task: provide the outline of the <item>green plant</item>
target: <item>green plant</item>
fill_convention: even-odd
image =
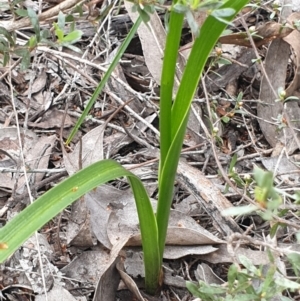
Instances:
[[[57,37],[57,42],[58,46],[62,47],[63,46],[69,48],[74,51],[80,53],[81,51],[82,50],[75,46],[73,44],[80,40],[82,35],[82,31],[78,30],[75,29],[75,24],[74,20],[71,24],[69,34],[65,34],[66,18],[66,17],[61,11],[58,16],[58,22],[53,24],[55,30],[55,34]]]
[[[244,301],[265,301],[272,300],[276,296],[285,301],[291,301],[291,299],[282,295],[282,292],[288,289],[294,290],[299,289],[300,285],[299,284],[288,279],[280,273],[278,271],[271,254],[269,252],[270,262],[267,271],[264,266],[256,267],[246,256],[239,256],[239,259],[242,266],[235,264],[231,265],[228,271],[228,282],[222,285],[212,284],[208,284],[202,281],[197,284],[191,282],[187,282],[187,288],[195,297],[199,297],[204,301],[231,301],[235,300]],[[291,254],[291,260],[296,266],[296,270],[299,266],[297,261],[300,257],[295,254]]]
[[[210,53],[226,26],[249,0],[234,0],[222,1],[208,0],[200,2],[196,0],[192,3],[182,0],[174,3],[175,7],[171,8],[169,24],[164,57],[161,83],[160,132],[160,160],[158,180],[159,190],[159,195],[156,215],[154,212],[145,189],[139,179],[116,162],[109,160],[98,162],[78,172],[49,191],[35,201],[0,230],[0,262],[4,261],[11,254],[31,235],[48,221],[70,204],[88,191],[99,185],[116,178],[126,176],[132,186],[139,218],[144,257],[146,290],[153,295],[158,288],[170,209],[172,201],[174,181],[184,136],[186,130],[190,106],[202,72]],[[206,3],[209,9],[207,18],[200,30],[200,34],[196,38],[175,98],[173,100],[173,85],[184,14],[192,9],[204,8]],[[82,116],[77,123],[68,141],[70,141],[87,115],[133,36],[142,20],[140,16],[121,46],[115,58],[93,95]],[[143,9],[143,19],[149,10],[144,10],[143,3],[137,2],[138,10]],[[66,37],[59,32],[60,27],[56,26],[58,37],[62,40]],[[181,9],[187,7],[186,12]]]
[[[39,20],[37,14],[31,7],[26,10],[22,9],[18,9],[14,12],[20,16],[29,18],[31,22],[34,32],[30,37],[26,43],[21,44],[17,44],[17,41],[15,33],[11,33],[3,27],[0,27],[0,53],[2,56],[2,65],[6,66],[12,56],[20,57],[21,62],[20,63],[22,70],[26,70],[30,63],[30,54],[41,42],[56,48],[67,47],[77,52],[82,52],[79,48],[73,45],[75,43],[81,38],[83,32],[75,29],[75,21],[71,22],[69,32],[65,35],[66,27],[66,21],[72,20],[73,16],[65,16],[61,11],[59,14],[57,23],[53,23],[55,34],[57,38],[56,42],[49,41],[50,31],[48,30],[41,30]]]
[[[187,287],[192,294],[204,301],[231,301],[235,300],[250,301],[262,300],[265,301],[272,300],[275,296],[285,301],[293,300],[283,295],[284,291],[288,290],[292,292],[300,289],[300,284],[289,279],[281,273],[277,266],[272,253],[268,249],[269,261],[268,265],[256,267],[246,256],[239,256],[240,265],[236,263],[230,266],[227,276],[227,282],[221,285],[206,283],[200,280],[198,284],[191,282],[187,282]],[[279,208],[282,202],[282,196],[292,199],[297,203],[299,202],[299,194],[290,195],[274,186],[273,174],[256,167],[254,171],[255,186],[253,192],[256,203],[256,205],[233,207],[225,210],[223,215],[241,215],[250,213],[255,211],[259,215],[265,220],[270,221],[270,237],[274,237],[279,227],[285,227],[284,223],[276,221],[276,217],[281,217],[285,215],[288,210]],[[299,253],[286,249],[279,253],[286,255],[295,275],[299,278]],[[241,179],[234,170],[236,159],[234,156],[230,165],[229,176],[234,179],[238,178],[237,184],[241,184]],[[247,177],[246,182],[242,185],[245,186],[251,183],[251,177]]]

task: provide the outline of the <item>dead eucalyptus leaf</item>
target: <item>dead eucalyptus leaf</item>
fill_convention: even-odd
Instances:
[[[278,98],[276,94],[279,88],[285,88],[287,66],[290,56],[290,47],[292,48],[295,54],[296,58],[295,62],[296,66],[294,79],[287,89],[285,89],[287,97],[295,94],[300,85],[299,75],[300,65],[300,44],[299,42],[300,34],[296,29],[293,32],[281,39],[273,41],[270,45],[268,51],[265,61],[265,68],[269,81],[264,77],[262,78],[260,94],[260,98],[266,105],[258,104],[257,109],[258,116],[260,116],[259,123],[264,136],[272,147],[275,147],[277,143],[281,142],[286,147],[289,154],[293,153],[300,145],[300,134],[294,130],[300,126],[300,110],[297,102],[292,100],[285,103],[284,104],[280,101],[275,102],[275,99]],[[288,22],[294,22],[295,15],[293,14],[287,18]],[[285,122],[288,126],[284,126],[282,130],[279,129],[280,122]],[[281,115],[284,121],[277,120]],[[270,81],[272,87],[268,86]],[[277,122],[278,124],[273,124]]]
[[[282,24],[272,21],[270,21],[258,27],[252,37],[255,44],[258,47],[265,45],[276,39],[283,38],[290,34],[294,29],[288,26],[283,27]],[[219,38],[219,42],[223,44],[232,44],[249,47],[252,47],[246,32],[241,32],[237,33],[223,36]]]
[[[216,264],[225,263],[230,263],[234,262],[232,255],[228,252],[227,248],[228,247],[224,244],[218,246],[218,250],[212,253],[197,256],[202,260],[204,260],[208,262]],[[251,261],[255,263],[255,265],[268,264],[269,262],[268,254],[265,252],[261,251],[257,251],[240,247],[235,252],[237,260],[239,257],[239,255],[243,255],[250,259]]]
[[[87,300],[85,296],[78,296],[75,298],[68,290],[64,288],[60,285],[56,283],[54,283],[54,284],[50,291],[48,292],[47,293],[47,300],[50,301],[64,300],[65,301],[85,301]],[[46,298],[45,294],[41,294],[43,295],[39,295],[35,296],[35,300],[38,301],[42,301],[46,300]]]
[[[65,119],[64,126],[64,128],[69,127],[73,125],[73,122],[70,116],[67,114],[65,118],[64,117],[65,114],[64,111],[55,109],[51,109],[44,114],[41,121],[37,122],[28,122],[28,125],[31,127],[44,129],[55,128],[61,128],[63,120]]]
[[[210,245],[198,245],[196,246],[191,245],[187,246],[166,246],[164,251],[163,258],[168,259],[176,259],[191,255],[200,255],[209,254],[216,251],[218,249]]]
[[[103,135],[105,127],[104,125],[100,125],[92,130],[82,137],[82,141],[77,143],[76,147],[72,153],[67,153],[63,150],[64,161],[67,172],[71,175],[79,170],[79,162],[82,161],[82,168],[86,167],[98,161],[103,159]],[[82,144],[82,154],[79,148],[81,148],[80,143]],[[81,159],[80,157],[81,154]]]
[[[47,168],[49,162],[49,158],[56,139],[55,135],[39,137],[31,130],[23,131],[21,128],[21,139],[23,142],[23,153],[25,160],[28,169],[42,169]],[[19,143],[18,139],[17,128],[10,127],[0,129],[0,166],[5,169],[6,168],[18,169],[21,161]],[[13,189],[16,181],[13,173],[2,173],[0,175],[0,181],[1,183],[0,188]],[[23,191],[25,180],[23,174],[20,174],[18,181],[17,192],[19,194],[23,193]],[[30,178],[34,178],[35,182],[39,181],[44,177],[44,173],[39,173],[34,175],[30,175]]]
[[[118,270],[121,277],[123,281],[127,287],[133,294],[136,298],[137,300],[141,301],[145,301],[139,290],[139,289],[134,281],[124,270],[124,263],[121,261],[119,261],[116,266],[117,270]]]
[[[224,281],[217,276],[213,271],[210,266],[205,263],[202,263],[198,265],[197,268],[195,272],[195,276],[198,281],[202,280],[203,281],[208,284],[218,284],[220,285],[224,283]]]
[[[40,91],[45,88],[47,79],[47,75],[44,69],[42,70],[41,70],[37,77],[35,79],[30,88],[27,89],[23,94],[23,96],[27,96],[31,91],[31,94],[34,94]]]

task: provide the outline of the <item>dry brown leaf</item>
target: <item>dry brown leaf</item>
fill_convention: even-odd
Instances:
[[[256,46],[259,47],[263,45],[267,44],[276,39],[285,37],[290,34],[294,29],[290,27],[284,27],[279,23],[272,21],[270,21],[258,27],[255,31],[256,32],[252,37]],[[239,33],[223,36],[219,38],[219,42],[223,44],[232,44],[249,47],[253,47],[252,46],[246,33],[244,31]]]
[[[109,266],[111,257],[104,249],[99,251],[86,251],[76,257],[73,261],[63,268],[61,270],[65,276],[70,278],[75,279],[81,283],[84,282],[90,282],[95,286],[100,278]]]
[[[221,285],[225,282],[217,276],[211,268],[210,266],[205,263],[202,263],[198,265],[196,270],[195,272],[195,276],[198,281],[202,280],[203,281],[208,284],[217,284]]]
[[[116,300],[116,294],[120,280],[120,275],[116,268],[116,265],[121,259],[119,255],[110,265],[106,271],[104,272],[100,278],[95,291],[93,301],[101,301]]]
[[[56,301],[60,300],[67,301],[85,301],[87,300],[85,296],[77,296],[76,298],[66,289],[62,287],[63,286],[56,283],[54,283],[54,284],[50,291],[48,292],[47,293],[47,300],[50,301]],[[35,300],[38,301],[42,301],[46,300],[46,298],[45,294],[41,294],[43,295],[39,295],[35,296]]]
[[[44,169],[48,167],[49,158],[56,139],[55,135],[49,136],[37,137],[35,133],[30,130],[26,130],[25,135],[23,130],[21,130],[21,138],[24,142],[23,149],[24,156],[27,168],[34,170],[35,169]],[[0,150],[2,150],[0,161],[1,168],[10,168],[15,169],[19,168],[20,158],[20,150],[17,132],[17,128],[11,127],[0,129]],[[15,184],[15,176],[11,173],[0,173],[1,188],[9,189],[13,189]],[[17,193],[23,193],[23,191],[25,180],[23,175],[20,175],[17,188]],[[44,177],[44,173],[39,173],[34,176],[36,182],[41,180]]]
[[[295,94],[295,92],[300,86],[299,72],[300,68],[300,45],[299,41],[300,35],[298,31],[295,30],[283,39],[273,41],[269,47],[265,62],[265,69],[269,80],[264,77],[262,79],[260,93],[260,100],[270,105],[263,105],[259,103],[257,107],[257,113],[260,118],[259,123],[264,136],[271,146],[274,147],[280,142],[286,147],[289,154],[293,153],[300,145],[300,134],[290,127],[299,128],[300,124],[300,110],[296,101],[289,101],[284,104],[280,101],[275,102],[276,96],[274,90],[276,94],[279,88],[285,89],[286,75],[287,66],[290,56],[290,46],[293,50],[296,57],[296,62],[295,75],[293,81],[286,90],[287,97]],[[282,115],[287,126],[280,131],[274,121],[281,115]],[[292,14],[288,19],[293,21],[296,15]],[[272,85],[272,87],[269,86],[269,81]]]
[[[228,252],[227,247],[224,243],[223,245],[218,246],[218,250],[212,253],[211,253],[204,255],[198,255],[201,260],[209,261],[208,262],[216,264],[225,263],[230,263],[234,262],[234,261],[230,253]],[[257,265],[266,264],[270,263],[269,262],[268,254],[265,252],[261,251],[257,251],[240,247],[240,249],[239,247],[236,252],[235,251],[237,261],[240,254],[245,256]]]
[[[160,85],[162,65],[163,55],[165,46],[166,34],[165,30],[158,15],[156,11],[150,15],[150,20],[146,26],[143,22],[138,29],[138,34],[140,39],[146,64],[151,74],[158,85]],[[131,19],[135,22],[139,15],[138,13],[132,12],[132,8],[133,4],[128,1],[125,2],[125,6]],[[184,59],[180,56],[178,56],[178,65],[179,67],[176,72],[179,79],[184,69]],[[176,80],[174,84],[176,90],[177,85]]]
[[[140,39],[146,64],[153,77],[157,84],[160,84],[161,77],[162,63],[163,54],[165,45],[166,33],[156,12],[150,15],[150,20],[147,24],[143,23],[139,26],[138,31],[139,39]],[[139,15],[138,13],[132,11],[132,3],[128,2],[125,2],[125,6],[131,19],[135,22]]]
[[[202,205],[204,210],[211,216],[218,230],[225,235],[229,235],[235,232],[240,232],[241,230],[235,221],[230,217],[226,217],[222,216],[221,212],[225,209],[231,207],[232,205],[216,187],[197,169],[184,162],[183,160],[180,160],[177,171],[179,180],[196,199]]]
[[[61,128],[65,113],[61,110],[51,109],[44,114],[41,121],[37,123],[33,122],[28,122],[28,125],[31,127],[44,129],[55,128]],[[64,127],[64,128],[68,127],[73,126],[73,122],[70,116],[67,114],[65,118]]]
[[[81,142],[79,141],[76,146],[72,153],[67,153],[63,151],[64,160],[66,169],[70,176],[79,170],[79,163],[81,159],[83,168],[103,159],[103,136],[105,128],[105,125],[100,125],[87,133],[87,134],[83,136]],[[80,159],[80,150],[81,148],[80,143],[82,143],[82,154]]]
[[[141,301],[145,301],[145,300],[141,294],[135,282],[124,270],[124,264],[121,260],[120,262],[118,262],[116,266],[123,281],[127,287],[133,294],[136,298],[137,300]]]
[[[114,273],[116,264],[120,261],[119,254],[127,242],[129,237],[123,236],[114,244],[109,257],[108,261],[104,262],[104,261],[99,263],[105,268],[96,286],[96,290],[94,296],[93,301],[101,301],[114,300],[114,298],[110,299],[109,300],[108,296],[114,296],[119,278],[119,274]],[[118,276],[115,278],[109,278],[112,276]]]
[[[42,69],[37,76],[33,82],[30,88],[27,89],[23,94],[23,96],[27,96],[29,93],[34,94],[40,91],[45,88],[46,83],[47,79],[47,75],[44,69]]]
[[[67,231],[67,240],[69,244],[86,247],[92,246],[97,243],[93,228],[97,228],[97,226],[104,227],[108,219],[107,205],[101,206],[102,210],[98,214],[96,218],[100,218],[98,225],[93,224],[94,218],[91,222],[91,215],[94,216],[95,212],[94,207],[89,208],[87,204],[87,199],[92,199],[97,193],[99,198],[99,192],[105,190],[105,187],[101,187],[88,193],[72,205],[71,218],[68,224]],[[103,137],[105,125],[100,125],[87,133],[77,144],[73,152],[69,154],[63,149],[63,154],[66,169],[70,176],[79,170],[80,162],[83,168],[103,159]],[[106,247],[110,246],[109,241],[105,239],[105,235],[99,235],[99,231],[97,229],[98,239],[103,237],[102,242]],[[107,203],[106,199],[102,200]],[[82,143],[82,151],[80,148]]]
[[[210,245],[198,245],[196,246],[191,245],[187,246],[166,246],[164,251],[163,258],[168,259],[176,259],[191,255],[202,255],[212,253],[216,251],[218,249]]]

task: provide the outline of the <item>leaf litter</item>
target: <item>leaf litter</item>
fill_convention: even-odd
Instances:
[[[269,231],[266,223],[256,214],[234,218],[221,215],[224,209],[244,201],[242,188],[226,189],[226,182],[218,176],[217,160],[221,162],[226,171],[231,163],[222,155],[237,151],[241,153],[237,172],[241,174],[251,173],[253,165],[259,164],[276,173],[276,182],[297,190],[300,181],[288,172],[298,172],[297,163],[291,163],[290,156],[299,150],[297,127],[299,108],[295,101],[272,103],[271,110],[268,103],[280,87],[285,88],[289,96],[299,96],[299,32],[290,26],[279,34],[277,23],[266,18],[259,29],[259,37],[254,40],[255,46],[266,45],[265,74],[255,59],[257,54],[249,42],[241,41],[240,34],[226,35],[220,39],[221,43],[237,45],[226,58],[232,61],[230,65],[216,63],[213,70],[205,75],[199,88],[184,145],[191,148],[184,152],[179,166],[164,258],[165,283],[170,289],[173,299],[192,300],[185,287],[185,281],[191,278],[212,283],[226,281],[223,267],[243,254],[255,264],[268,265],[268,256],[261,246],[240,241],[241,246],[233,250],[227,247],[227,238],[233,233],[249,233],[257,239]],[[109,63],[114,54],[110,44],[123,37],[116,32],[125,34],[130,20],[124,11],[116,15],[109,15],[110,27],[108,31],[99,25],[103,40],[98,40],[94,26],[88,20],[76,24],[90,39],[77,43],[85,52],[85,56],[63,49],[55,52],[44,46],[36,51],[43,68],[21,72],[18,67],[13,70],[15,96],[12,100],[6,81],[1,80],[1,120],[4,125],[0,130],[1,198],[1,216],[8,219],[25,205],[15,204],[25,190],[17,134],[16,123],[11,104],[15,102],[19,121],[26,167],[30,171],[44,171],[30,177],[31,188],[35,195],[43,193],[56,182],[50,182],[35,190],[35,186],[61,167],[70,175],[81,168],[104,158],[114,158],[140,176],[146,184],[154,206],[156,201],[157,161],[158,92],[160,74],[164,32],[160,16],[156,14],[151,19],[153,31],[141,30],[124,57],[128,59],[119,65],[106,89],[99,98],[80,131],[82,137],[68,149],[62,148],[58,138],[64,139],[74,124],[74,117],[79,115],[104,72],[99,65]],[[42,277],[37,257],[36,242],[30,240],[3,267],[1,272],[4,296],[16,296],[19,289],[30,299],[30,294],[35,292],[37,300],[45,300],[43,281],[44,276],[49,300],[92,300],[129,300],[127,289],[139,300],[151,299],[143,294],[139,280],[143,275],[142,257],[138,222],[133,198],[124,178],[89,192],[41,230],[39,235],[44,273]],[[216,157],[211,148],[212,139],[204,129],[215,123],[222,133],[221,151]],[[288,226],[276,232],[275,238],[286,247],[296,245],[293,236],[297,230]],[[2,21],[0,25],[10,31],[16,28],[22,31],[31,23]],[[209,121],[203,84],[212,98],[211,108],[217,107]],[[124,102],[132,98],[132,102],[107,123],[107,118]],[[241,111],[234,108],[235,98],[242,90],[244,103]],[[57,6],[40,15],[40,20],[57,15]],[[226,145],[230,131],[235,131],[237,144]],[[288,12],[286,18],[289,24],[299,19],[297,13]],[[292,129],[277,130],[280,122],[293,123]],[[167,290],[163,290],[158,300],[171,300]],[[248,27],[252,25],[253,15],[245,12]],[[67,53],[73,58],[67,65],[61,58]],[[65,8],[72,7],[76,1],[62,1]],[[178,78],[184,68],[183,57],[179,62]],[[267,151],[279,147],[279,151],[268,158]],[[191,37],[186,33],[182,46],[191,42]],[[285,206],[289,210],[299,209],[296,205],[289,203]],[[279,59],[277,55],[283,55],[283,46],[286,50],[285,58]],[[97,65],[87,65],[86,56]],[[297,224],[297,218],[290,213],[289,217]],[[85,75],[78,76],[79,65]],[[273,88],[269,90],[268,81],[272,83]],[[141,68],[134,64],[141,61]],[[287,121],[278,118],[288,116]],[[18,282],[12,286],[12,279]],[[234,24],[241,27],[239,21]],[[279,63],[285,64],[281,69]],[[22,273],[15,275],[21,269]]]

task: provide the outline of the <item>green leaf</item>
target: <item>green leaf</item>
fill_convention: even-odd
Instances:
[[[291,254],[287,254],[287,258],[289,262],[290,262],[296,275],[299,276],[300,268],[300,255],[297,253],[289,253]]]
[[[192,296],[199,297],[200,297],[199,290],[198,292],[199,285],[198,287],[195,283],[188,281],[187,280],[186,285],[187,289],[194,295]]]
[[[275,277],[275,283],[280,286],[286,288],[291,289],[295,289],[299,290],[300,288],[300,284],[296,282],[290,280],[286,278],[279,274],[280,276]]]
[[[243,92],[240,92],[237,97],[236,100],[236,102],[238,102],[242,101],[243,96]]]
[[[270,237],[272,238],[276,235],[277,229],[280,227],[280,223],[276,223],[271,227],[270,232]]]
[[[274,286],[274,277],[276,270],[276,266],[274,264],[270,264],[264,280],[262,284],[261,293],[267,293],[270,289],[270,288]],[[274,290],[275,289],[271,290],[274,291]]]
[[[281,301],[293,301],[293,299],[287,298],[289,297],[281,296],[280,297]]]
[[[70,31],[74,31],[75,29],[75,20],[74,16],[69,14],[69,15],[66,16],[65,21],[67,22],[71,22],[71,24]]]
[[[235,14],[235,10],[232,8],[224,8],[222,9],[216,9],[212,11],[211,15],[215,17],[216,18],[222,18],[229,17]]]
[[[28,11],[24,9],[16,9],[15,12],[18,16],[24,17],[28,17]]]
[[[242,255],[241,255],[239,256],[238,256],[241,263],[242,264],[245,266],[246,269],[254,273],[255,275],[257,271],[257,269],[254,265],[246,256]]]
[[[140,8],[140,6],[137,6],[137,10],[139,14],[139,15],[144,23],[146,23],[150,21],[150,15],[145,10]]]
[[[101,81],[95,90],[85,109],[82,114],[78,121],[76,123],[73,129],[66,142],[68,145],[71,141],[88,114],[94,103],[97,99],[102,90],[107,82],[113,71],[119,62],[119,61],[121,57],[125,51],[137,30],[142,21],[143,20],[139,17],[135,23],[134,24],[127,36],[123,42],[116,55],[116,56],[110,65],[107,71],[103,77]]]
[[[258,207],[254,205],[246,205],[248,206],[243,206],[233,207],[227,208],[222,211],[222,215],[225,216],[232,216],[243,215],[251,213],[255,211],[257,211]]]
[[[42,30],[41,33],[41,39],[45,39],[45,40],[49,38],[50,36],[50,31],[46,29],[44,30]]]
[[[58,27],[63,31],[65,27],[65,15],[60,11],[58,15],[57,22]]]
[[[29,7],[27,8],[28,16],[34,29],[38,43],[40,40],[40,30],[39,21],[38,17],[36,13],[32,8]]]
[[[235,167],[237,160],[237,154],[235,153],[232,158],[230,164],[229,169],[229,173],[232,173],[233,172],[233,168]]]
[[[30,53],[28,49],[16,49],[14,52],[21,57],[22,57],[22,59],[20,65],[22,71],[27,70],[30,64]]]
[[[233,300],[244,301],[251,301],[258,300],[257,297],[257,295],[255,294],[241,294],[240,296],[240,294]],[[261,300],[263,300],[262,298]]]
[[[54,29],[55,29],[55,33],[59,42],[61,42],[63,40],[64,34],[64,33],[60,28],[57,23],[53,23]]]
[[[75,46],[68,43],[62,43],[61,45],[72,50],[73,51],[79,53],[79,54],[82,53],[82,50],[79,48]]]
[[[160,96],[161,100],[160,105],[160,124],[159,122],[160,130],[160,166],[164,166],[166,158],[170,148],[171,144],[171,132],[172,124],[171,115],[173,99],[174,74],[176,73],[176,66],[179,46],[181,37],[181,33],[184,16],[173,11],[170,16],[169,25],[169,32],[167,36],[162,71],[161,82]],[[161,168],[160,167],[158,179],[160,179]]]
[[[225,123],[231,122],[230,121],[231,119],[227,116],[224,116],[220,119]]]
[[[66,21],[70,22],[70,32],[72,32],[76,30],[75,27],[76,24],[73,16],[70,15],[66,17],[69,19],[66,19]],[[69,16],[70,18],[68,18]]]
[[[11,46],[15,46],[15,42],[12,37],[12,34],[5,29],[4,27],[0,27],[0,34],[3,35],[4,35],[4,36],[8,41],[11,45]]]
[[[71,43],[71,44],[75,43],[81,39],[83,32],[80,30],[76,30],[72,32],[71,32],[64,37],[63,36],[62,42],[64,42]]]
[[[29,48],[32,49],[36,47],[37,45],[37,41],[36,36],[32,35],[34,36],[31,36],[27,44],[28,44]]]
[[[198,290],[204,294],[210,295],[223,294],[226,292],[226,287],[222,287],[217,285],[209,284],[204,283],[206,282],[200,281],[199,284],[200,286]]]
[[[79,13],[79,16],[82,17],[83,15],[83,13],[82,4],[78,5],[77,4],[73,10],[75,13]]]
[[[229,268],[228,273],[228,284],[229,290],[232,290],[234,286],[236,278],[238,272],[238,268],[236,264],[232,264]]]
[[[198,6],[198,9],[205,10],[214,10],[219,8],[223,3],[223,1],[216,1],[212,0],[214,1],[201,1]]]
[[[218,64],[229,65],[233,64],[232,63],[230,60],[223,58],[219,58],[217,61]]]
[[[297,100],[298,102],[299,98],[300,97],[293,96],[291,96],[287,98],[284,100],[285,103],[292,100]]]
[[[199,25],[194,16],[194,15],[191,10],[187,10],[185,13],[185,16],[190,28],[192,33],[197,37],[198,37],[200,32]]]
[[[274,189],[273,184],[273,176],[271,172],[266,172],[259,168],[255,167],[254,170],[254,176],[255,180],[258,185],[255,190],[255,197],[257,201],[262,203],[266,203],[268,197],[273,197],[274,199],[278,199],[278,195]]]
[[[7,52],[4,53],[3,62],[3,66],[5,67],[9,61],[10,57],[9,53]]]
[[[181,13],[186,13],[188,11],[188,7],[185,5],[180,3],[176,3],[173,7],[174,12]]]
[[[148,263],[145,267],[146,281],[149,279],[157,281],[156,286],[158,283],[158,277],[160,273],[160,260],[158,246],[158,232],[155,217],[150,200],[142,183],[135,175],[128,171],[115,161],[111,160],[105,160],[95,163],[71,176],[48,191],[31,204],[5,225],[4,227],[0,228],[0,263],[5,260],[38,229],[54,217],[65,208],[89,191],[100,185],[117,178],[125,176],[127,177],[133,190],[140,222],[140,227],[142,235],[142,240],[144,256],[144,261]]]

